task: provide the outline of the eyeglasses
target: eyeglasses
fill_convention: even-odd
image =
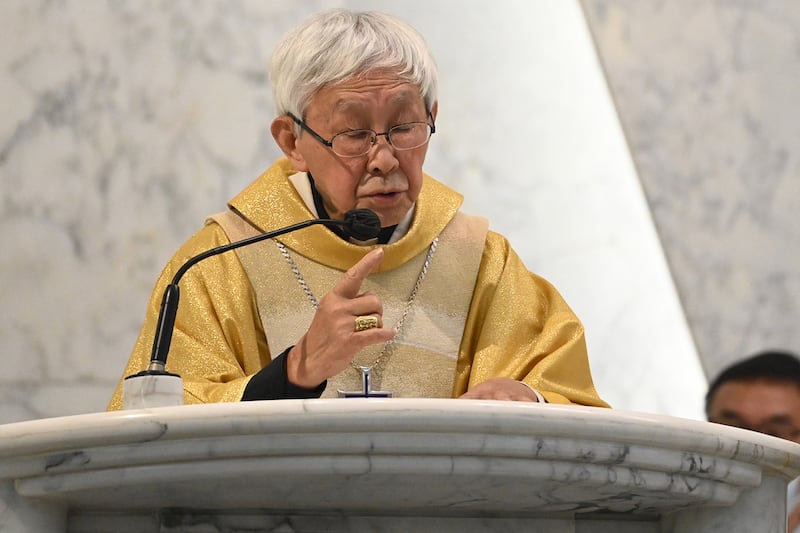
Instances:
[[[312,129],[303,121],[291,113],[287,113],[301,128],[309,133],[317,140],[328,147],[337,155],[344,158],[360,157],[366,155],[377,142],[378,137],[385,136],[389,144],[397,150],[402,151],[417,148],[427,143],[431,135],[436,132],[435,125],[424,122],[410,122],[396,125],[385,132],[379,133],[370,129],[346,130],[335,135],[328,141]],[[427,115],[433,120],[430,111]]]

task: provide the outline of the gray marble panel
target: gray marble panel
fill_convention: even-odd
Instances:
[[[800,83],[800,5],[794,0],[720,0],[704,2],[681,2],[613,0],[582,0],[624,128],[706,372],[712,376],[735,360],[765,348],[785,348],[800,353],[800,268],[800,225],[797,220],[800,209],[800,108],[797,104]]]

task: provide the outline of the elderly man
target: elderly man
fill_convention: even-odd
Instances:
[[[210,258],[189,270],[181,283],[182,296],[168,369],[183,376],[186,403],[382,394],[404,397],[451,397],[606,405],[595,391],[589,369],[582,325],[555,289],[546,281],[528,271],[505,238],[489,230],[487,221],[459,212],[463,197],[423,173],[423,165],[438,113],[436,65],[422,37],[404,22],[383,14],[332,10],[316,15],[285,36],[272,55],[270,73],[277,113],[270,130],[285,156],[230,202],[228,211],[215,216],[176,253],[157,282],[142,331],[126,369],[126,376],[147,367],[162,291],[178,268],[189,258],[212,247],[313,218],[341,219],[353,208],[369,208],[381,219],[378,238],[364,242],[323,226],[315,226]],[[121,407],[119,388],[109,407]]]
[[[706,398],[706,414],[709,421],[756,431],[800,443],[800,360],[794,354],[777,351],[768,351],[756,354],[727,368],[711,383]],[[800,483],[797,479],[789,487],[789,503],[788,532],[800,533]]]

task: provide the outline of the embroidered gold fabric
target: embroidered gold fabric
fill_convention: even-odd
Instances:
[[[372,383],[376,388],[391,382],[394,397],[451,397],[459,347],[480,264],[488,226],[486,219],[456,213],[437,238],[438,248],[404,323],[384,355],[382,345],[369,346],[356,355],[353,362],[359,366],[368,366],[380,359],[372,375]],[[236,250],[255,293],[261,319],[271,352],[275,354],[296,343],[310,325],[314,315],[314,308],[300,283],[288,280],[294,276],[278,247],[271,242],[263,242]],[[385,269],[369,276],[362,285],[362,291],[371,291],[379,295],[382,301],[384,322],[391,327],[397,327],[413,288],[421,274],[428,250],[390,270]],[[289,249],[293,261],[315,299],[327,293],[343,275],[343,271],[305,257]],[[256,234],[254,228],[230,211],[212,216],[232,240],[240,240]],[[357,390],[361,382],[360,372],[351,367],[329,379],[323,397],[336,397],[336,389]],[[392,255],[395,248],[406,246],[402,240],[384,247],[385,255]],[[280,284],[265,273],[285,272],[287,277]],[[333,249],[346,243],[336,236],[331,236]]]
[[[552,285],[537,275],[530,273],[504,237],[490,231],[487,236],[455,363],[454,376],[439,376],[452,386],[451,396],[457,397],[471,387],[494,376],[520,379],[541,392],[548,402],[608,406],[597,394],[592,381],[581,323]],[[250,377],[270,361],[273,355],[260,318],[255,293],[236,253],[228,252],[194,265],[180,282],[181,299],[167,369],[183,376],[187,403],[238,401]],[[308,210],[286,177],[295,172],[287,160],[282,158],[228,204],[261,231],[281,227],[309,218]],[[426,175],[412,227],[400,241],[385,247],[386,253],[380,272],[390,271],[424,253],[434,236],[442,232],[459,208],[463,197]],[[177,270],[189,257],[230,241],[219,225],[211,222],[190,238],[173,256],[156,283],[141,332],[122,376],[133,374],[147,367],[163,290]],[[345,271],[371,249],[346,243],[321,226],[314,226],[280,238],[289,248],[313,263]],[[277,286],[296,283],[290,271],[263,272]],[[109,403],[109,409],[121,409],[121,385]],[[390,388],[395,384],[383,382],[382,387]]]

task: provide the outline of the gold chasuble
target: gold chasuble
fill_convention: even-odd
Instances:
[[[426,175],[408,232],[395,243],[384,245],[384,261],[367,279],[361,289],[375,291],[384,305],[384,324],[393,328],[407,307],[406,317],[394,341],[381,356],[382,345],[368,347],[355,357],[355,365],[370,366],[380,357],[373,374],[373,389],[391,390],[398,397],[457,397],[476,384],[498,376],[521,380],[540,392],[548,402],[607,406],[594,391],[581,323],[550,283],[528,271],[504,237],[487,230],[485,220],[458,213],[463,197]],[[192,267],[181,280],[181,299],[166,369],[183,377],[186,403],[239,401],[250,378],[283,351],[297,342],[309,325],[314,311],[312,301],[325,295],[345,271],[376,246],[350,244],[323,226],[317,225],[209,258]],[[283,157],[228,204],[231,211],[215,216],[177,251],[155,285],[145,322],[123,376],[133,374],[148,366],[162,294],[175,272],[189,258],[208,249],[248,236],[315,218],[289,179],[296,172]],[[323,397],[336,397],[337,389],[360,390],[361,374],[352,367],[329,379]],[[435,238],[437,244],[413,304],[406,305]],[[108,408],[121,409],[121,384]]]
[[[488,224],[485,220],[458,213],[440,235],[428,268],[395,338],[383,353],[383,345],[369,346],[355,357],[355,365],[370,367],[378,360],[372,373],[373,388],[391,390],[395,397],[451,397],[458,351],[480,262]],[[343,274],[342,269],[330,267],[303,255],[314,252],[315,243],[308,240],[302,251],[293,250],[287,245],[283,252],[270,240],[236,250],[255,291],[261,319],[273,357],[296,343],[309,327],[314,314],[313,301],[330,291]],[[362,291],[371,290],[380,296],[383,306],[383,321],[389,327],[398,323],[425,263],[428,251],[424,249],[418,255],[390,270],[374,273],[361,286]],[[221,225],[232,242],[262,233],[231,210],[211,218]],[[351,367],[329,380],[322,397],[337,397],[337,390],[359,390],[362,384],[360,371]],[[337,244],[344,249],[354,246],[337,237]],[[403,246],[400,242],[384,247],[388,256],[394,246]]]

